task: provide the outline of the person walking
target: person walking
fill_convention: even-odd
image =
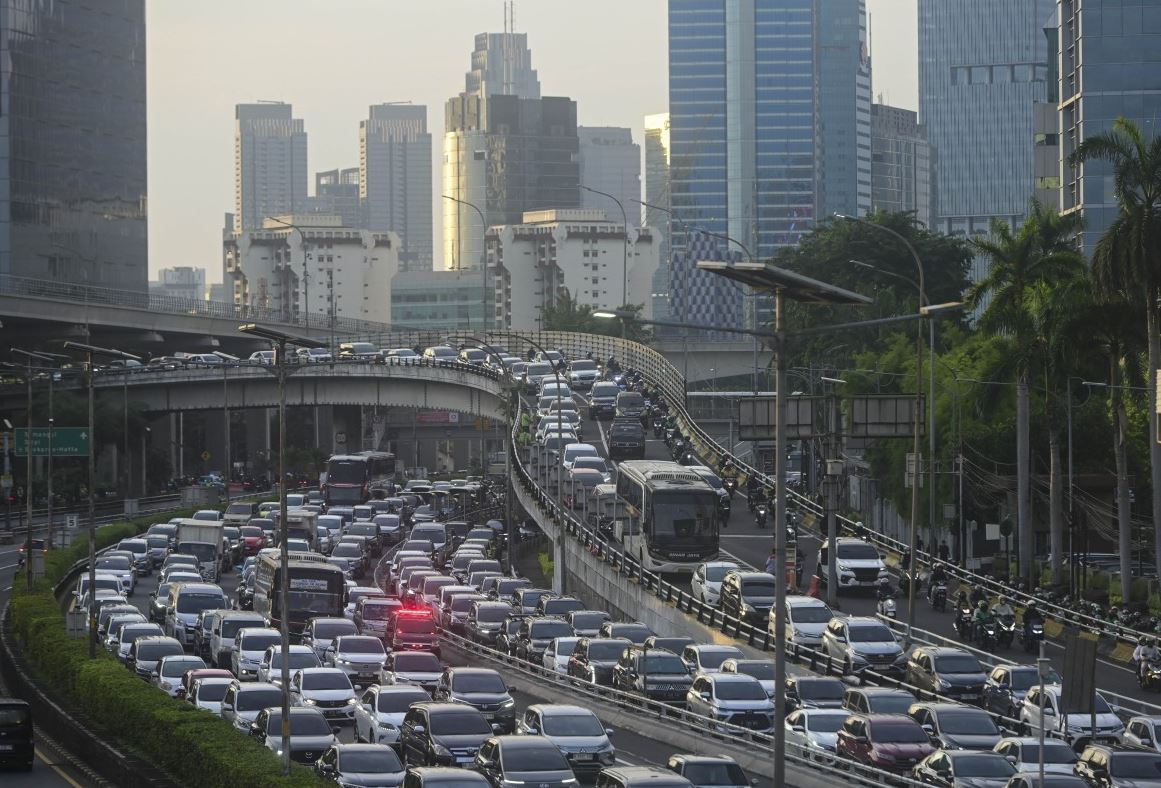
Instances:
[[[777,575],[778,562],[777,557],[776,548],[771,550],[765,564],[765,572],[772,575]]]

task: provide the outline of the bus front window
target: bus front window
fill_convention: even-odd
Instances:
[[[651,539],[656,543],[702,544],[718,539],[718,530],[716,506],[716,494],[703,494],[671,492],[664,495],[653,495],[652,506]]]

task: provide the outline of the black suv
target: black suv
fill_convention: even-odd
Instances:
[[[840,679],[834,677],[812,676],[793,676],[785,679],[787,711],[803,708],[824,709],[841,708],[846,686]]]
[[[469,667],[446,667],[433,693],[434,700],[468,705],[480,711],[488,722],[501,733],[512,733],[515,728],[515,702],[499,673],[493,669]]]
[[[725,614],[750,623],[765,626],[768,621],[770,609],[773,605],[776,591],[774,575],[764,572],[746,572],[733,570],[726,573],[721,585],[720,604]]]
[[[1156,785],[1161,778],[1161,753],[1102,745],[1087,745],[1074,766],[1074,772],[1091,786],[1105,788],[1117,788],[1131,786]]]
[[[685,664],[679,656],[670,652],[655,650],[649,651],[639,646],[632,646],[625,649],[613,670],[613,687],[619,690],[645,696],[652,700],[684,705],[687,693],[693,681]]]
[[[987,676],[984,669],[976,658],[968,652],[958,648],[923,646],[913,649],[906,664],[904,682],[934,694],[962,702],[977,703],[981,700]]]
[[[633,645],[628,639],[619,638],[582,637],[577,643],[569,660],[567,670],[569,676],[600,685],[612,686],[614,668],[624,651]]]
[[[515,656],[536,664],[540,665],[545,650],[553,638],[574,636],[571,628],[563,619],[552,617],[530,617],[522,621],[516,635]]]
[[[912,705],[908,713],[926,732],[937,747],[950,750],[966,750],[991,751],[1002,737],[1002,733],[991,716],[984,710],[953,702],[923,702]]]
[[[496,732],[481,713],[473,707],[457,703],[414,703],[403,720],[400,735],[400,749],[406,766],[467,766],[473,763],[480,746]]]
[[[638,418],[624,419],[617,418],[612,424],[607,437],[609,459],[645,459],[645,431]]]
[[[480,748],[474,763],[476,770],[482,774],[494,788],[503,788],[518,784],[536,784],[541,788],[572,788],[577,782],[568,761],[557,745],[544,736],[500,736],[491,738]]]
[[[1020,711],[1026,691],[1039,683],[1040,679],[1037,665],[997,665],[989,673],[983,689],[982,705],[987,710],[1012,719],[1019,719]],[[1045,683],[1061,683],[1062,679],[1053,670],[1051,675],[1045,676]]]

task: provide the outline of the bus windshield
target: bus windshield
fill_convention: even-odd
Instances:
[[[356,459],[333,459],[328,462],[327,479],[327,484],[362,485],[366,480],[367,467],[365,461]]]
[[[716,493],[667,492],[663,494],[654,494],[652,501],[652,521],[650,537],[657,543],[674,543],[698,545],[714,541],[718,536],[716,510]]]

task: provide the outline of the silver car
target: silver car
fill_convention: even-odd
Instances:
[[[398,747],[400,731],[405,715],[413,703],[428,702],[431,698],[427,691],[415,685],[407,684],[384,686],[373,684],[364,691],[354,711],[354,736],[356,742],[383,744]]]
[[[604,727],[595,714],[585,707],[563,704],[533,704],[517,717],[516,733],[524,735],[540,735],[546,737],[562,751],[577,777],[594,777],[601,769],[614,765],[616,758],[616,750],[609,737],[614,731]]]
[[[795,745],[803,749],[802,755],[815,760],[827,762],[834,760],[838,731],[850,714],[849,710],[839,709],[821,709],[803,708],[788,714],[785,720],[786,736],[787,743]]]
[[[386,657],[386,652],[382,642],[378,637],[366,635],[345,635],[336,639],[326,651],[326,664],[343,672],[354,685],[367,686],[378,682]]]
[[[249,727],[262,709],[269,707],[281,707],[283,694],[281,688],[273,684],[256,682],[244,683],[235,679],[225,693],[220,704],[220,716],[237,730],[249,733]],[[292,705],[297,705],[297,701],[292,695],[291,700]]]
[[[822,650],[843,665],[844,674],[858,674],[868,669],[901,678],[907,661],[906,656],[891,630],[877,619],[868,617],[834,617],[828,624],[822,638]]]
[[[697,676],[686,696],[687,708],[693,713],[735,726],[762,732],[772,731],[774,724],[774,705],[759,681],[753,677],[743,674],[716,673]]]

